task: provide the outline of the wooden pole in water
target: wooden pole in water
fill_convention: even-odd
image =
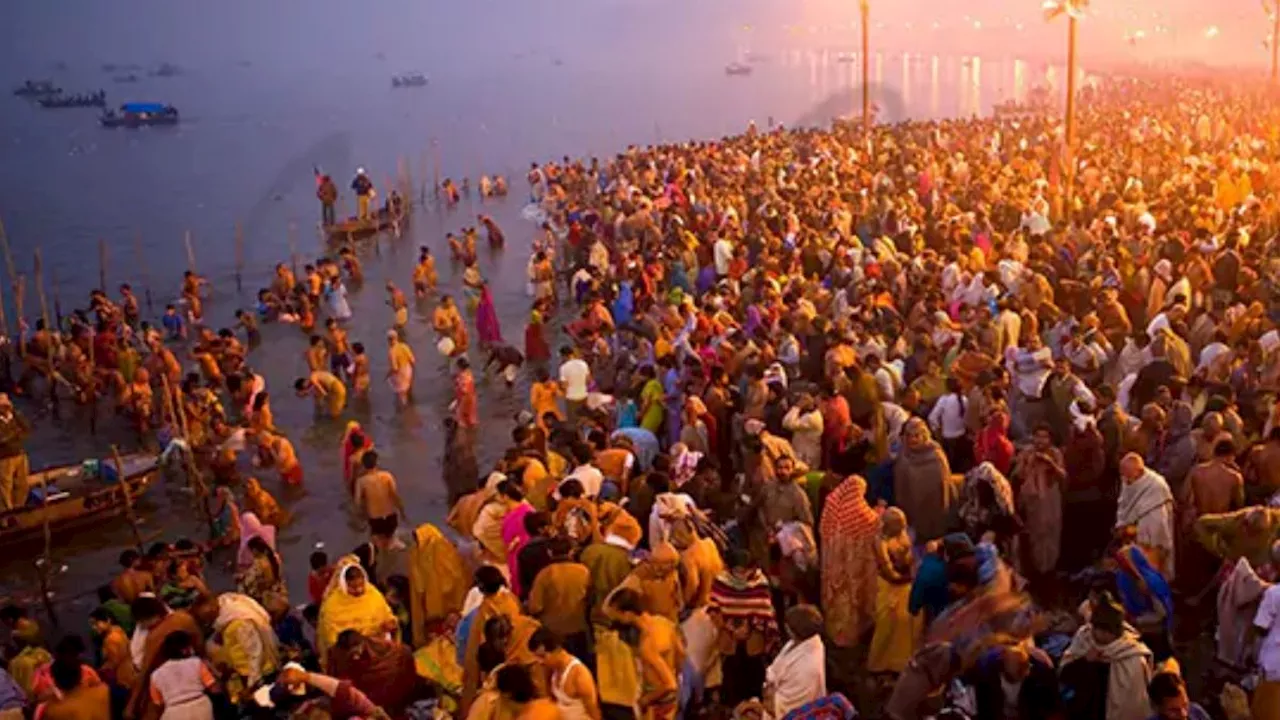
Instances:
[[[431,143],[433,154],[434,167],[433,176],[433,195],[438,200],[440,192],[441,174],[441,163],[439,146],[437,138],[432,137]]]
[[[188,270],[194,274],[196,271],[196,267],[195,256],[191,239],[191,234],[189,230],[184,232],[184,243],[188,260]]]
[[[58,278],[56,267],[50,267],[50,282],[53,295],[54,315],[57,328],[61,331],[63,324],[63,315],[61,311],[60,292],[60,284]]]
[[[139,230],[135,235],[135,253],[140,273],[142,277],[146,304],[149,313],[153,313],[154,309],[152,295],[149,280],[149,273],[142,248],[142,238],[141,233]]]
[[[126,516],[130,524],[137,549],[139,553],[144,552],[144,542],[135,510],[130,483],[125,473],[121,455],[117,446],[112,443],[111,450],[117,473],[117,480],[120,484],[122,489]]]
[[[107,250],[105,240],[100,238],[98,242],[99,258],[99,289],[105,293],[108,292],[107,285]]]
[[[201,504],[206,521],[209,526],[210,540],[215,539],[214,519],[209,501],[207,490],[194,459],[194,452],[191,448],[185,420],[185,411],[178,407],[174,400],[172,389],[167,375],[162,375],[165,405],[173,422],[173,426],[187,446],[185,456],[187,468],[188,483],[194,496]]]
[[[288,243],[290,255],[291,269],[296,281],[298,269],[297,238],[297,229],[296,222],[291,220],[288,225]],[[323,227],[320,231],[323,236]]]
[[[19,339],[18,340],[19,355],[25,362],[26,354],[26,344],[23,336],[22,327],[24,323],[24,311],[26,283],[25,275],[18,275],[14,283],[15,301],[15,309],[17,317]]]
[[[244,263],[244,239],[241,224],[237,223],[235,229],[235,274],[236,288],[238,293],[242,291],[242,274]]]
[[[94,336],[95,328],[88,328],[89,338],[89,371],[88,384],[85,393],[90,406],[90,429],[91,435],[96,435],[97,419],[96,369],[96,361],[95,352],[96,340]]]
[[[34,250],[33,263],[33,270],[37,293],[41,308],[41,318],[46,331],[50,331],[48,307],[43,281],[43,267],[41,251],[38,247]],[[57,395],[55,378],[56,374],[53,363],[53,342],[49,342],[47,349],[47,358],[49,377],[49,385],[50,399],[53,413],[56,417],[58,413]]]

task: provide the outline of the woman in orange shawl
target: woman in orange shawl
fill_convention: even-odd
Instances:
[[[879,517],[866,501],[867,483],[860,475],[850,475],[827,496],[820,518],[822,598],[828,636],[839,647],[854,647],[872,624],[876,595],[876,566],[874,548],[879,526]]]
[[[974,446],[974,460],[975,466],[989,461],[1001,473],[1007,475],[1010,471],[1015,450],[1008,436],[1010,417],[1002,410],[995,410],[988,418],[985,426],[978,434]]]
[[[457,548],[435,526],[428,523],[418,527],[414,534],[414,543],[409,552],[410,613],[414,646],[419,647],[427,643],[431,634],[442,629],[448,620],[460,613],[469,585],[469,579]]]

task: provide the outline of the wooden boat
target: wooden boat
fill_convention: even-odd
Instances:
[[[14,95],[22,97],[31,97],[40,98],[55,95],[61,92],[61,89],[55,86],[51,80],[26,80],[24,83],[13,91]]]
[[[105,107],[105,91],[101,90],[93,93],[70,95],[53,95],[42,98],[38,101],[39,105],[44,108],[62,108]]]
[[[750,75],[753,70],[752,66],[742,63],[734,62],[725,67],[725,71],[727,75]]]
[[[398,194],[394,194],[392,203],[385,205],[375,213],[364,219],[352,216],[333,224],[322,226],[330,242],[339,242],[351,239],[364,239],[385,231],[393,230],[398,226],[402,227],[407,222],[409,205],[400,200]]]
[[[124,103],[118,110],[109,110],[101,116],[100,123],[105,127],[122,127],[133,128],[157,125],[176,125],[179,121],[179,112],[171,106],[158,103]]]
[[[418,72],[411,72],[392,77],[392,84],[393,88],[422,87],[428,85],[428,80],[426,76]]]
[[[0,513],[0,545],[42,533],[46,518],[53,533],[67,532],[73,528],[119,516],[125,512],[126,504],[123,488],[127,485],[132,498],[140,497],[159,476],[158,457],[147,452],[122,456],[125,484],[117,482],[114,460],[92,461],[86,464],[51,468],[28,475],[29,486],[38,490],[46,483],[53,487],[46,503],[32,504]]]

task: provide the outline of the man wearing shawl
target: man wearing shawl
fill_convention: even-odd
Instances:
[[[1040,575],[1054,572],[1060,555],[1062,530],[1062,486],[1066,478],[1062,452],[1052,445],[1051,429],[1046,425],[1035,428],[1032,445],[1016,458],[1013,476],[1018,480],[1020,516],[1031,531],[1028,535],[1028,555],[1031,570]]]
[[[916,545],[941,537],[947,532],[952,506],[959,496],[959,485],[953,481],[946,456],[939,445],[933,441],[925,421],[917,417],[908,421],[903,431],[905,446],[894,466],[894,499],[913,524]]]
[[[414,541],[409,551],[410,613],[414,646],[419,647],[426,644],[433,632],[444,625],[448,618],[460,612],[468,589],[468,581],[461,557],[456,547],[433,525],[427,523],[418,527],[413,536]]]
[[[500,582],[486,581],[481,584],[483,598],[469,621],[465,647],[458,648],[463,652],[463,685],[458,716],[464,718],[480,687],[481,671],[479,657],[480,647],[484,639],[484,629],[489,620],[504,616],[512,627],[507,639],[505,656],[508,663],[529,664],[536,661],[527,643],[534,631],[540,626],[536,620],[524,615],[518,599]],[[477,576],[486,570],[482,567]]]
[[[213,625],[215,635],[213,641],[221,650],[222,659],[232,671],[233,677],[225,684],[233,703],[244,697],[243,692],[253,690],[262,680],[275,672],[280,666],[276,637],[267,611],[254,598],[238,593],[224,593],[218,597],[218,615]]]
[[[340,559],[336,565],[336,570],[320,606],[317,630],[317,650],[323,663],[343,630],[354,630],[371,637],[381,633],[394,632],[399,629],[399,622],[380,591],[369,581],[367,573],[353,554]]]
[[[1121,460],[1120,471],[1124,483],[1118,498],[1116,528],[1134,527],[1136,531],[1136,541],[1148,555],[1160,573],[1171,582],[1174,578],[1174,499],[1164,477],[1146,467],[1142,458],[1135,453],[1130,453]]]
[[[821,554],[822,604],[826,611],[826,625],[829,638],[838,647],[850,647],[856,645],[871,624],[875,602],[876,574],[874,547],[880,520],[866,501],[866,482],[860,475],[851,475],[828,495],[822,509],[820,523]]]

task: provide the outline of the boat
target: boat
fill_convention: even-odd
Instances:
[[[339,222],[322,227],[330,242],[338,242],[371,237],[385,231],[396,230],[407,221],[409,207],[400,198],[399,194],[392,192],[392,203],[386,204],[375,213],[366,218],[351,216]]]
[[[412,72],[392,77],[392,87],[396,88],[421,87],[428,85],[428,80],[426,76],[421,73],[415,72]]]
[[[105,107],[105,91],[100,90],[94,93],[70,95],[57,94],[41,98],[38,102],[41,107],[52,108]]]
[[[52,533],[65,533],[76,527],[99,523],[108,518],[116,517],[126,512],[125,486],[133,499],[142,495],[159,476],[158,457],[149,453],[137,453],[120,457],[125,483],[120,483],[115,461],[88,460],[83,464],[50,468],[28,475],[28,483],[37,497],[45,489],[49,490],[48,498],[0,513],[0,545],[42,534],[46,520]]]
[[[154,77],[175,77],[181,74],[181,67],[167,62],[163,62],[149,73]]]
[[[179,112],[171,106],[159,103],[125,103],[117,110],[109,110],[102,115],[99,122],[105,127],[124,127],[133,128],[157,125],[176,125],[179,121]]]
[[[22,97],[32,97],[39,98],[57,94],[61,92],[61,89],[55,86],[51,80],[26,80],[24,83],[13,91],[14,95]]]
[[[725,72],[729,75],[748,75],[752,73],[754,69],[750,65],[738,62],[734,62],[725,67]]]
[[[133,83],[138,82],[139,78],[136,74],[129,73],[131,74],[116,76],[112,78],[114,83]]]

